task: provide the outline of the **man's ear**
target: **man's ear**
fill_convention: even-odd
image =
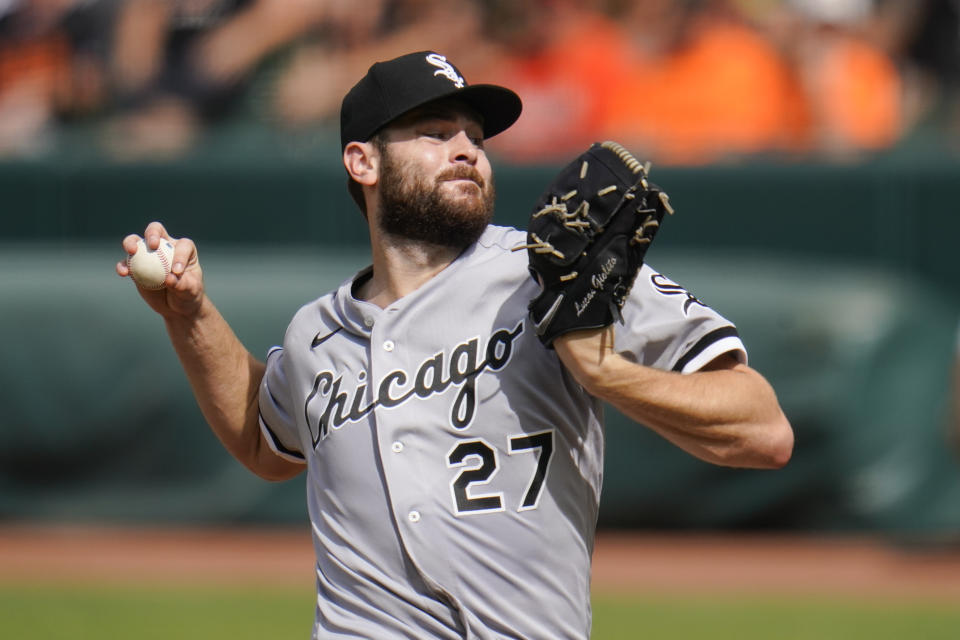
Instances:
[[[373,144],[366,142],[354,142],[347,143],[343,153],[343,160],[345,168],[352,179],[362,185],[372,186],[377,183],[379,175],[379,154]]]

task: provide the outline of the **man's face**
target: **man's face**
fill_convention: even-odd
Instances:
[[[492,219],[495,194],[491,168],[483,148],[482,125],[464,110],[453,107],[427,107],[401,119],[387,130],[387,143],[380,149],[381,157],[379,182],[380,202],[378,221],[381,230],[393,236],[461,249],[475,241]]]

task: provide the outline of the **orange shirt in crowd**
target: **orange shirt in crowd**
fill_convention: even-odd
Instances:
[[[612,87],[604,126],[609,137],[621,138],[635,148],[635,152],[657,161],[672,164],[699,164],[721,159],[725,156],[796,147],[804,135],[804,118],[797,81],[790,69],[773,46],[749,28],[733,23],[700,23],[691,30],[683,46],[656,58],[635,57],[628,77]]]
[[[814,58],[807,63],[806,74],[810,106],[820,144],[831,147],[862,149],[878,149],[894,144],[902,132],[902,91],[900,75],[895,65],[885,53],[854,37],[839,35],[826,41]]]
[[[491,150],[517,162],[539,162],[561,160],[584,149],[601,135],[606,99],[613,87],[622,82],[628,69],[628,43],[622,31],[610,20],[600,15],[585,13],[578,19],[568,21],[564,27],[552,31],[553,38],[545,47],[530,55],[509,54],[486,69],[480,69],[471,77],[485,78],[513,89],[523,100],[523,111],[518,121],[511,127],[509,135],[494,138],[488,143]]]
[[[0,44],[0,92],[13,88],[22,83],[34,83],[47,91],[53,91],[55,84],[69,63],[70,51],[66,39],[57,34],[54,34],[21,42]]]

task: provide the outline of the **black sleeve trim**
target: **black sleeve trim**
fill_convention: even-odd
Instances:
[[[260,414],[260,422],[264,430],[270,438],[275,449],[279,452],[292,458],[306,462],[305,456],[301,452],[287,448],[279,439],[263,418],[262,414]]]
[[[739,334],[734,326],[726,326],[714,330],[701,337],[692,348],[685,353],[674,365],[673,370],[677,372],[682,371],[689,362],[703,352],[712,344],[718,341],[726,338],[735,337],[739,338]]]

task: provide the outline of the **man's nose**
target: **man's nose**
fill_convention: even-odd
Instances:
[[[450,140],[451,144],[451,156],[454,162],[464,162],[472,165],[476,163],[479,153],[479,148],[467,134],[465,131],[460,131]]]

